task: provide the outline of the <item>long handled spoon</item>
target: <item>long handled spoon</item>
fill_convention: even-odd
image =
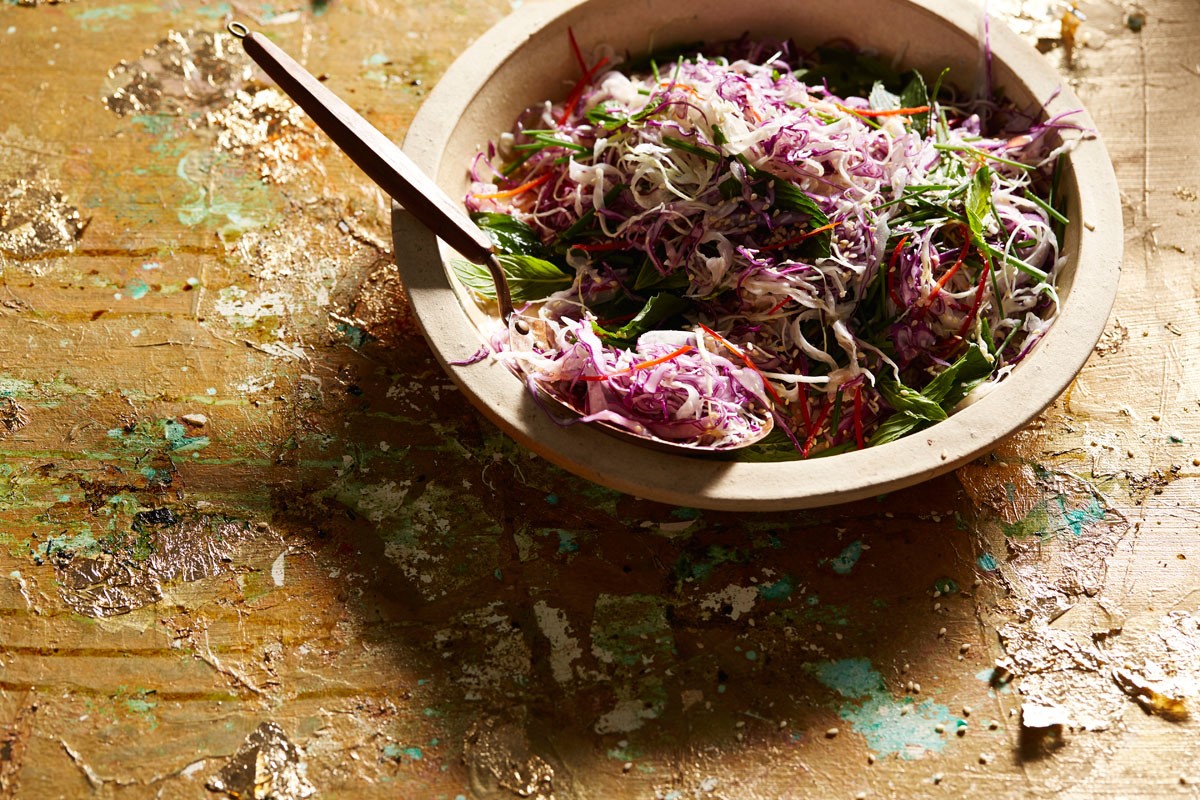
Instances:
[[[228,24],[229,33],[241,41],[246,52],[310,117],[363,172],[399,203],[422,224],[471,262],[487,266],[494,284],[501,318],[508,322],[514,311],[506,278],[489,239],[441,189],[393,142],[368,122],[281,49],[260,33],[250,31],[243,23],[235,21]],[[767,412],[757,435],[732,445],[714,446],[678,444],[603,422],[595,423],[614,435],[635,440],[644,445],[673,452],[695,453],[710,450],[730,450],[751,445],[767,435],[773,428],[773,416]],[[540,395],[576,418],[583,415],[546,387]],[[518,333],[534,334],[530,326],[518,318],[514,323]]]

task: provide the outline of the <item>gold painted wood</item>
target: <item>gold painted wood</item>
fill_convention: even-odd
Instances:
[[[1161,0],[1138,12],[1106,0],[1084,3],[1067,70],[1060,23],[1035,2],[992,4],[1064,70],[1100,126],[1124,192],[1126,257],[1119,300],[1101,345],[1070,391],[1037,423],[956,474],[881,499],[799,513],[737,514],[669,508],[601,490],[530,457],[471,410],[433,360],[408,312],[389,243],[387,200],[239,55],[223,28],[230,12],[265,31],[396,141],[454,55],[511,8],[504,0],[337,1],[300,6],[7,1],[0,10],[0,797],[195,797],[226,790],[272,796],[633,798],[1175,796],[1200,779],[1195,721],[1163,713],[1200,704],[1200,542],[1196,228],[1200,169],[1189,104],[1200,84],[1200,22],[1186,0]],[[1064,722],[1062,735],[1021,728],[1025,721]]]

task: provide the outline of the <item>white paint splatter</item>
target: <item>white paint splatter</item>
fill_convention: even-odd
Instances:
[[[285,563],[286,551],[280,553],[271,566],[271,574],[273,582],[276,586],[283,586],[285,578]]]
[[[554,679],[560,684],[570,681],[573,677],[571,662],[583,656],[579,641],[570,635],[570,624],[564,611],[552,608],[544,601],[538,601],[534,607],[535,615],[540,629],[550,642],[551,650],[550,662]]]
[[[701,602],[701,608],[714,611],[720,610],[727,604],[730,608],[727,614],[733,620],[739,619],[742,614],[748,613],[752,610],[759,595],[758,587],[744,587],[733,584],[729,584],[724,590],[710,595]]]
[[[377,523],[394,516],[400,511],[411,486],[411,481],[403,481],[399,484],[393,481],[389,480],[380,484],[368,485],[359,490],[355,505],[357,510],[372,522]]]
[[[658,709],[654,707],[647,708],[642,700],[635,698],[619,700],[613,709],[600,717],[594,727],[595,732],[599,734],[632,732],[642,727],[646,719],[652,719],[658,717]]]

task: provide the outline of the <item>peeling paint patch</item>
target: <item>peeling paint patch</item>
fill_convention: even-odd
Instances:
[[[810,670],[820,682],[847,700],[839,706],[839,715],[850,723],[854,731],[862,735],[871,750],[882,755],[896,755],[903,759],[917,759],[933,752],[940,752],[946,744],[946,737],[937,731],[938,724],[949,729],[955,719],[947,707],[930,700],[915,701],[912,697],[894,697],[887,689],[882,675],[864,658],[853,658],[811,666]]]
[[[52,253],[72,250],[82,236],[87,224],[76,207],[69,202],[57,182],[31,170],[25,177],[0,182],[0,254],[20,259],[30,259]]]
[[[0,437],[16,432],[29,423],[30,418],[23,407],[13,398],[8,396],[0,396]]]
[[[721,591],[710,595],[701,602],[701,608],[718,612],[727,615],[731,619],[735,621],[752,610],[760,593],[759,587],[730,584]]]
[[[500,796],[498,789],[531,800],[555,800],[555,769],[547,760],[535,752],[521,726],[514,722],[505,722],[490,717],[472,723],[466,734],[463,746],[463,759],[474,784],[482,789],[482,796]]]
[[[279,725],[265,721],[249,735],[229,762],[205,784],[212,791],[223,793],[232,798],[271,798],[275,800],[300,800],[316,794],[316,789],[308,779],[303,750],[292,743]]]
[[[252,64],[231,36],[225,33],[171,31],[166,38],[144,52],[141,57],[131,62],[122,61],[109,71],[104,94],[104,104],[119,116],[154,114],[185,115],[195,110],[227,104],[230,95],[250,80]]]
[[[584,654],[576,638],[570,635],[570,624],[564,611],[552,608],[544,601],[539,600],[534,606],[535,615],[539,628],[549,641],[551,650],[550,661],[553,676],[556,682],[561,684],[569,682],[573,677],[572,662]]]
[[[162,598],[164,585],[195,581],[218,574],[227,567],[234,548],[250,536],[248,528],[244,523],[207,516],[178,518],[165,525],[139,525],[128,535],[95,556],[78,555],[66,550],[55,551],[52,555],[60,597],[76,613],[95,618],[120,615],[153,604]]]
[[[863,552],[863,544],[861,540],[855,540],[847,545],[837,557],[832,560],[832,568],[834,572],[840,575],[845,575],[849,574],[860,558]]]

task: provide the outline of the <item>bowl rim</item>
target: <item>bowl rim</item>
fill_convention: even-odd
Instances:
[[[990,50],[995,63],[1007,65],[1036,97],[1054,97],[1047,109],[1079,110],[1073,120],[1093,133],[1068,154],[1079,208],[1072,215],[1074,246],[1070,284],[1053,327],[1011,374],[980,400],[928,428],[886,444],[824,458],[782,462],[746,462],[660,452],[610,436],[587,424],[563,427],[549,419],[531,399],[523,382],[492,358],[464,366],[485,340],[463,304],[474,302],[453,285],[444,263],[449,251],[398,205],[393,204],[393,238],[397,264],[414,314],[437,360],[470,402],[511,438],[554,464],[594,482],[631,495],[670,504],[722,510],[778,510],[808,508],[876,496],[925,481],[970,462],[1037,417],[1074,381],[1102,334],[1116,296],[1123,245],[1123,227],[1115,172],[1091,117],[1069,87],[1040,54],[1003,25],[989,25]],[[540,32],[591,12],[613,14],[611,0],[525,3],[479,38],[456,59],[422,105],[405,138],[404,149],[417,165],[436,178],[442,168],[443,149],[463,114],[493,74]],[[983,9],[953,0],[889,0],[885,6],[904,14],[932,14],[969,36],[984,27]],[[640,0],[638,6],[670,6],[669,0]]]

